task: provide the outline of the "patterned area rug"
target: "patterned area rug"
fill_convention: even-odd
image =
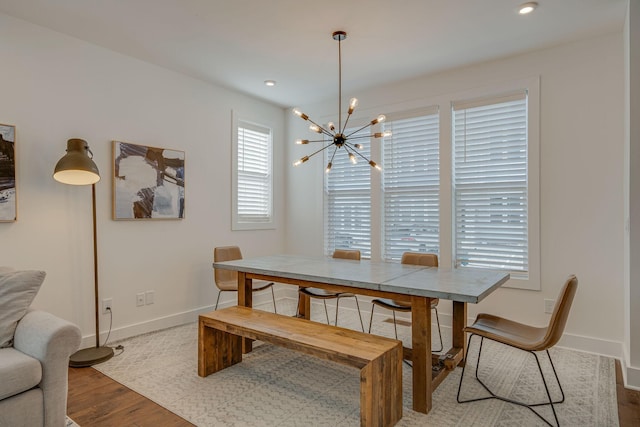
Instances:
[[[67,417],[66,416],[66,420],[65,427],[78,427],[80,426],[71,419],[72,418]]]
[[[359,372],[352,368],[267,344],[260,344],[239,364],[204,378],[197,376],[197,324],[193,323],[120,341],[126,350],[120,355],[94,368],[199,426],[359,426]],[[566,402],[556,406],[561,426],[618,426],[614,359],[558,348],[553,348],[551,353],[566,396]],[[545,424],[528,409],[493,399],[474,403],[458,404],[456,399],[461,367],[452,372],[433,394],[433,410],[427,415],[412,411],[411,368],[403,363],[403,417],[397,426],[536,426]],[[496,391],[516,399],[543,401],[545,394],[534,359],[530,354],[485,340],[480,375]],[[462,397],[481,396],[487,394],[473,378],[473,370],[465,372]],[[375,315],[372,332],[393,337],[393,324],[385,317]],[[356,311],[341,308],[339,322],[341,326],[360,327]],[[293,313],[295,309],[292,303],[278,301],[278,312]],[[469,356],[470,365],[475,367],[478,345],[476,341]],[[408,343],[409,327],[398,326],[398,334]],[[314,320],[324,321],[324,310],[314,306]],[[545,375],[551,369],[545,354],[541,354]],[[541,412],[548,420],[553,418],[550,408],[541,408]],[[450,336],[443,330],[445,348],[450,347]],[[558,395],[557,387],[551,387],[552,395]],[[434,344],[439,339],[434,329]],[[258,308],[269,310],[269,304]]]

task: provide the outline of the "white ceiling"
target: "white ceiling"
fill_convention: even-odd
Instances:
[[[345,30],[349,36],[342,43],[342,84],[345,98],[356,94],[358,89],[481,62],[622,29],[628,0],[540,0],[538,9],[528,16],[519,16],[516,7],[527,0],[129,0],[0,0],[1,12],[191,76],[249,94],[285,107],[316,102],[338,95],[338,43],[330,37],[334,30]],[[277,85],[269,89],[263,82],[268,79],[277,80]]]

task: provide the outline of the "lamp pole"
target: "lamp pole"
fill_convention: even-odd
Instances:
[[[98,265],[97,232],[96,209],[96,195],[95,182],[92,185],[92,207],[93,229],[93,251],[94,273],[94,292],[95,318],[96,340],[96,348],[100,347],[99,320],[99,299],[98,288],[99,290],[98,281]]]
[[[98,263],[97,240],[96,195],[95,183],[100,180],[98,168],[92,159],[92,154],[86,141],[81,139],[69,139],[67,143],[67,154],[60,159],[56,165],[53,176],[55,180],[66,184],[77,185],[92,185],[92,219],[94,283],[94,301],[96,346],[82,349],[71,355],[69,361],[70,367],[88,367],[109,360],[114,354],[113,348],[105,346],[100,346],[99,313]]]

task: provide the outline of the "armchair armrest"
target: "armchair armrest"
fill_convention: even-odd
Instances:
[[[69,356],[79,349],[81,341],[81,332],[77,326],[50,313],[37,310],[29,310],[25,316],[18,322],[14,337],[14,348],[39,360],[42,365],[42,379],[39,385],[43,392],[44,404],[45,426],[63,426],[65,421],[68,384],[68,370]]]

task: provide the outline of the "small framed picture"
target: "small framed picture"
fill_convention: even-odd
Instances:
[[[15,126],[0,124],[0,222],[11,222],[16,221],[17,217],[16,183],[15,136]]]
[[[113,141],[113,220],[163,219],[183,219],[185,207],[185,153],[181,151],[135,144],[117,141]]]

